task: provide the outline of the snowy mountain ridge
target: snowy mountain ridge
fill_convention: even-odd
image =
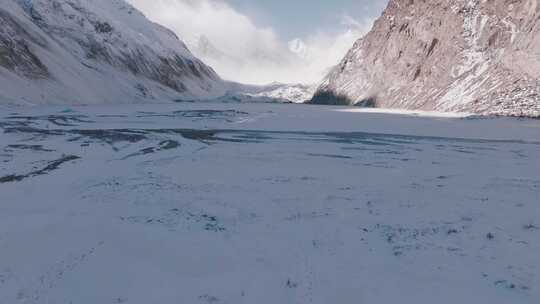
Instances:
[[[540,3],[536,0],[496,1],[464,0],[421,1],[391,0],[387,8],[369,33],[357,42],[337,67],[333,69],[319,87],[311,103],[352,104],[372,107],[450,111],[461,111],[487,114],[521,116],[540,116]]]
[[[316,87],[315,85],[299,84],[286,84],[277,82],[265,86],[251,85],[242,85],[237,91],[241,94],[248,96],[255,99],[259,98],[262,99],[266,99],[275,102],[303,103],[309,100],[314,94]]]
[[[0,98],[16,104],[26,103],[31,104],[56,103],[81,104],[90,103],[128,103],[187,98],[214,98],[224,95],[230,87],[211,68],[193,56],[182,41],[171,31],[150,21],[141,13],[123,0],[5,0],[0,9]]]

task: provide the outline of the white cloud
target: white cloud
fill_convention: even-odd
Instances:
[[[223,0],[128,0],[153,20],[175,31],[187,44],[193,53],[212,66],[223,78],[246,83],[264,84],[276,81],[290,83],[314,83],[319,81],[330,67],[337,64],[354,42],[371,28],[370,22],[360,22],[348,16],[343,17],[342,23],[345,30],[337,35],[319,31],[307,37],[300,38],[290,42],[281,40],[273,29],[258,26],[249,17],[238,12]]]
[[[347,51],[351,48],[355,41],[367,33],[371,28],[374,19],[368,19],[362,22],[355,20],[348,16],[343,16],[342,25],[346,25],[345,30],[337,35],[322,31],[315,33],[304,39],[305,49],[303,52],[306,59],[303,65],[304,75],[311,75],[311,79],[317,81],[321,80],[330,68],[337,64],[343,58]]]

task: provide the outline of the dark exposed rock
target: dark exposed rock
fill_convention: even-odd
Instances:
[[[28,42],[34,40],[32,36],[18,23],[17,19],[8,12],[0,8],[0,66],[12,71],[22,76],[30,78],[45,78],[49,76],[49,72],[47,68],[31,49]]]
[[[56,170],[64,163],[80,159],[80,157],[72,155],[68,155],[56,160],[49,162],[47,166],[41,169],[25,174],[14,174],[0,177],[0,183],[19,182],[25,179],[41,175],[45,175],[52,171]]]
[[[101,33],[109,33],[113,31],[113,29],[111,25],[107,22],[96,22],[94,26],[96,32]]]
[[[317,92],[314,96],[308,103],[313,104],[339,105],[351,105],[353,104],[353,100],[352,100],[345,95],[338,95],[331,91],[322,91],[322,90]]]

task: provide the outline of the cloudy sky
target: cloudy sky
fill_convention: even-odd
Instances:
[[[386,5],[387,0],[152,0],[128,0],[151,19],[168,27],[177,33],[188,45],[195,54],[213,67],[223,78],[245,83],[264,84],[272,82],[297,83],[317,83],[331,67],[337,64],[354,42],[369,30],[374,19],[379,16]]]
[[[365,18],[371,18],[379,15],[386,5],[386,0],[229,0],[227,2],[240,11],[257,19],[259,24],[272,27],[285,39],[290,39],[310,35],[315,30],[338,31],[343,29],[340,23],[341,19],[345,16],[349,16],[358,20]]]

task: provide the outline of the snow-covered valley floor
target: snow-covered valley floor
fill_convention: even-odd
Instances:
[[[294,105],[188,104],[168,105],[81,107],[4,108],[0,110],[0,304],[33,303],[77,304],[132,303],[301,304],[308,303],[453,303],[495,304],[540,303],[540,120],[431,117],[347,112],[331,107]]]

